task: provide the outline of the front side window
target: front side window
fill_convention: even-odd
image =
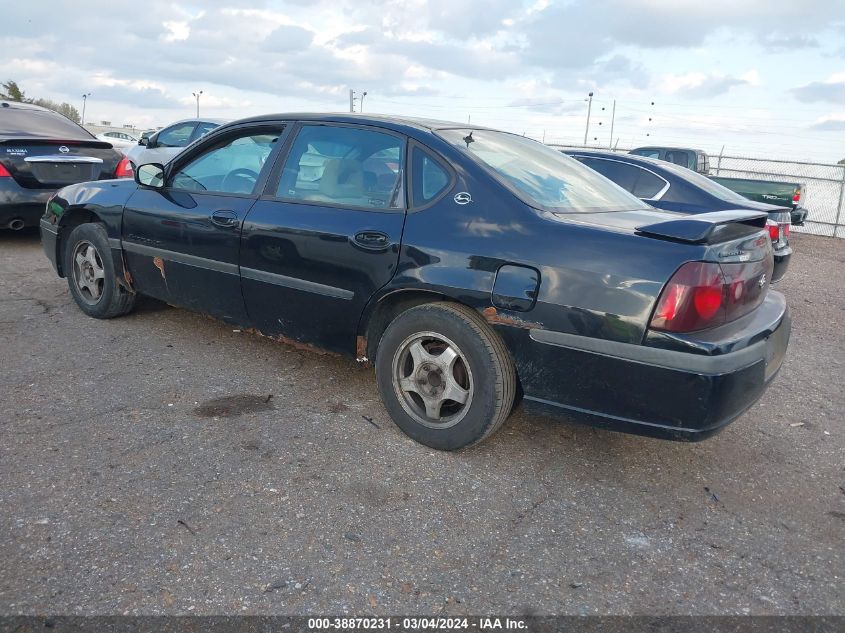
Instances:
[[[281,131],[258,133],[251,131],[235,137],[230,137],[211,147],[179,169],[172,177],[171,186],[176,189],[236,194],[248,194],[252,193],[262,170]]]
[[[192,121],[187,123],[177,124],[160,132],[157,139],[157,145],[163,147],[184,147],[188,142],[196,126]]]
[[[650,158],[659,159],[660,157],[660,150],[656,149],[638,149],[630,152],[631,154]]]
[[[541,143],[513,134],[489,130],[448,129],[438,131],[439,135],[478,161],[522,200],[531,206],[559,213],[613,211],[649,208],[640,200],[577,161]]]
[[[447,171],[430,155],[419,147],[415,146],[412,151],[411,163],[412,175],[412,201],[414,206],[423,206],[432,200],[446,188],[450,181],[450,177]]]
[[[404,195],[402,190],[403,142],[399,137],[374,130],[343,126],[306,125],[301,128],[286,160],[280,179],[277,196],[283,199],[373,209],[400,208],[404,207]]]
[[[211,131],[219,127],[219,124],[210,122],[201,122],[197,124],[195,135],[195,138],[198,139],[204,136]]]

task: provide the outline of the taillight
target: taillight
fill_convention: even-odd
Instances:
[[[689,332],[714,327],[736,319],[756,308],[764,299],[769,283],[772,268],[771,257],[757,262],[720,264],[708,262],[689,262],[680,267],[663,289],[650,323],[652,329],[673,332]]]
[[[782,233],[783,237],[788,239],[790,234],[791,223],[782,223],[780,226],[782,230]]]
[[[792,198],[793,203],[798,203],[800,202],[801,194],[801,190],[799,189],[795,189]]]
[[[780,226],[776,221],[769,219],[766,222],[766,227],[770,238],[773,244],[778,242],[780,238]]]
[[[115,170],[114,174],[116,178],[133,178],[134,174],[130,160],[125,157],[119,161]]]
[[[0,163],[0,177],[11,177],[11,175],[9,171]]]

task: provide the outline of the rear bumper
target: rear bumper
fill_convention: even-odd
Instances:
[[[774,251],[774,264],[772,276],[772,282],[778,282],[783,278],[787,271],[792,253],[793,252],[791,246],[787,243],[786,245]]]
[[[0,183],[0,229],[7,228],[10,221],[20,218],[24,221],[25,226],[37,226],[40,218],[44,212],[45,205],[50,196],[54,193],[55,189],[27,189],[20,186],[11,178],[1,178]]]
[[[791,219],[791,224],[802,227],[808,215],[808,209],[798,206],[797,206],[792,209],[790,213]]]
[[[40,233],[42,248],[45,254],[50,261],[53,268],[61,277],[62,275],[59,265],[58,240],[58,227],[50,223],[46,219],[42,218],[39,224]]]
[[[740,416],[760,398],[781,366],[789,340],[791,322],[783,296],[771,291],[765,303],[751,315],[710,332],[704,340],[691,337],[655,337],[642,346],[533,328],[517,348],[508,340],[524,391],[526,408],[565,416],[569,419],[620,431],[675,440],[696,441],[710,436]]]

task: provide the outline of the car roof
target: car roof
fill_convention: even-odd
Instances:
[[[587,156],[615,160],[652,166],[659,168],[665,168],[668,161],[624,153],[592,150],[588,149],[583,150],[579,149],[564,149],[563,152],[569,155]]]
[[[174,121],[166,125],[165,127],[170,127],[173,125],[184,123],[191,123],[202,122],[217,123],[218,125],[222,125],[229,122],[231,120],[225,119],[206,117],[202,117],[198,118],[194,117]]]
[[[704,153],[705,151],[697,148],[687,147],[664,146],[662,145],[653,145],[649,146],[642,146],[635,148],[630,151],[649,150],[655,150],[678,151],[676,150],[685,151],[700,152]]]
[[[441,129],[492,129],[482,126],[434,119],[392,115],[349,113],[325,113],[302,112],[298,113],[279,113],[256,116],[231,122],[240,124],[258,122],[281,121],[288,121],[292,120],[303,121],[345,123],[355,123],[366,125],[382,126],[396,129],[407,128],[430,132]]]
[[[0,100],[0,107],[5,108],[46,112],[50,112],[56,114],[54,111],[44,107],[29,103],[7,100]]]

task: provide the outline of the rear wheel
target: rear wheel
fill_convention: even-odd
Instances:
[[[133,308],[136,296],[118,284],[105,228],[99,223],[88,223],[76,226],[70,234],[65,251],[64,269],[72,296],[81,310],[90,316],[97,318],[111,318],[125,314]]]
[[[516,390],[516,376],[511,359],[501,340],[476,312],[457,304],[435,303],[415,307],[399,315],[386,330],[379,343],[376,358],[377,380],[382,399],[392,418],[405,433],[420,443],[440,450],[455,450],[478,443],[493,433],[504,421],[511,411]]]

